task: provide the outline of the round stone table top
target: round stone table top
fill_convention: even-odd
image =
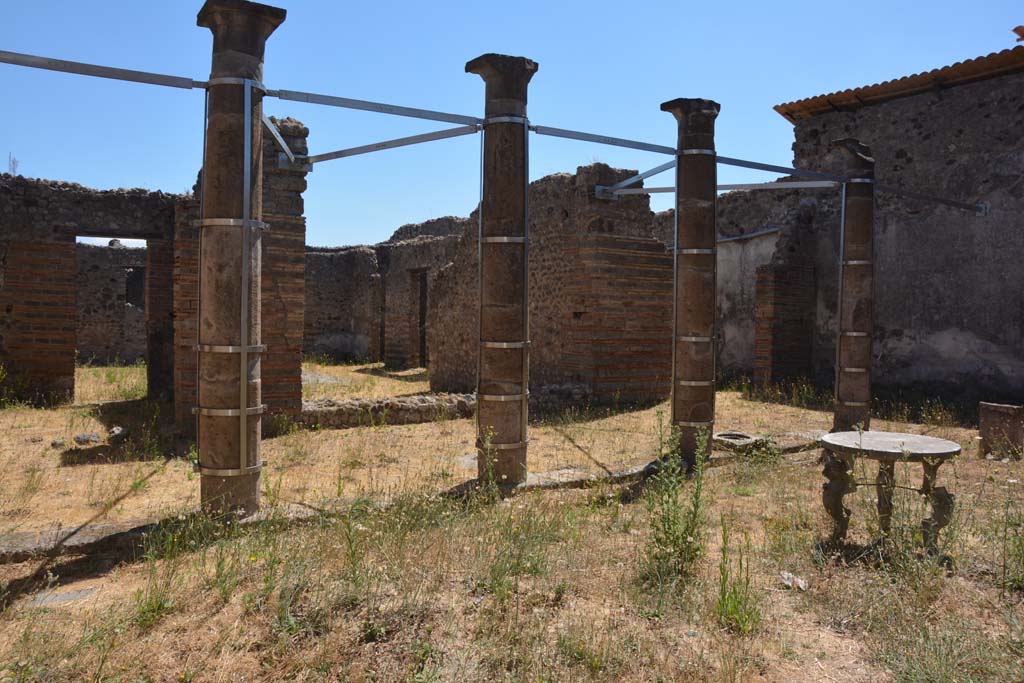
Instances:
[[[961,452],[961,446],[954,442],[939,438],[915,434],[878,431],[849,431],[825,434],[818,442],[822,447],[835,452],[860,456],[878,460],[915,461],[952,458]]]

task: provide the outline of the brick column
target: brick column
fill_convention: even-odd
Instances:
[[[264,156],[263,219],[269,226],[262,240],[262,342],[268,347],[262,358],[262,395],[269,415],[293,417],[301,413],[302,393],[301,371],[305,304],[305,224],[303,192],[306,188],[307,167],[297,164],[284,168],[278,163],[279,149],[268,134],[264,139],[262,152]],[[306,155],[309,130],[300,122],[292,118],[278,119],[271,117],[289,148],[297,154]],[[277,420],[263,419],[263,433],[272,432]]]
[[[285,18],[285,10],[242,0],[208,0],[198,14],[197,25],[209,28],[214,37],[201,203],[202,216],[199,269],[199,403],[198,438],[201,480],[201,498],[204,508],[214,512],[255,512],[259,506],[260,440],[260,370],[261,252],[258,226],[251,223],[262,218],[262,92],[233,81],[244,79],[261,82],[265,41]]]
[[[680,453],[689,467],[694,463],[699,431],[706,431],[710,440],[714,420],[716,333],[716,193],[717,178],[714,139],[714,124],[721,105],[709,100],[684,98],[662,103],[661,109],[673,114],[678,122],[678,137],[676,179],[673,356],[671,399],[673,423],[680,431]]]
[[[478,476],[481,480],[492,478],[501,486],[513,486],[527,479],[527,429],[529,353],[528,344],[528,125],[526,113],[528,83],[539,68],[536,63],[526,58],[486,54],[466,63],[466,72],[480,74],[486,85],[485,125],[483,147],[483,195],[480,209],[479,266],[480,299],[479,352],[477,388],[478,404]]]
[[[858,427],[865,430],[870,428],[870,375],[872,351],[873,319],[872,309],[873,257],[874,160],[868,147],[853,138],[834,141],[834,146],[845,152],[847,182],[843,188],[838,315],[834,418],[833,431],[846,431]]]

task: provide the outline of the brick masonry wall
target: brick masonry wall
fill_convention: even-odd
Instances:
[[[754,377],[757,382],[770,383],[812,377],[812,336],[814,320],[814,269],[812,265],[769,263],[756,268],[755,347]]]
[[[0,242],[0,362],[5,370],[3,388],[18,397],[36,403],[48,404],[72,400],[74,389],[75,334],[77,313],[75,303],[75,244],[71,239],[61,242]]]
[[[116,361],[132,363],[146,358],[145,313],[144,306],[128,302],[127,289],[128,283],[127,270],[145,273],[147,257],[145,249],[76,244],[77,277],[77,336],[76,347],[79,362],[109,364]]]
[[[381,277],[379,271],[376,251],[372,248],[359,246],[335,249],[308,248],[306,252],[304,333],[303,350],[306,354],[323,355],[336,360],[365,359],[371,361],[380,361],[380,341],[382,306]]]
[[[96,190],[72,183],[27,178],[2,174],[0,178],[0,303],[0,359],[8,376],[7,387],[18,398],[49,403],[73,398],[76,337],[76,236],[89,236],[146,239],[170,239],[173,229],[174,195],[143,190]]]
[[[262,304],[261,308],[262,342],[268,347],[261,360],[262,396],[270,414],[297,415],[301,410],[302,385],[301,374],[305,296],[305,223],[302,194],[306,187],[305,171],[278,168],[278,150],[268,134],[264,139],[263,220],[270,225],[262,237]],[[198,229],[191,225],[198,217],[198,204],[191,197],[177,204],[174,231],[174,376],[176,420],[180,429],[190,433],[195,427],[191,413],[196,394],[196,355],[192,348],[197,342],[198,248]],[[306,154],[308,129],[293,119],[272,119],[279,128],[286,142],[293,151]],[[266,419],[268,428],[273,422]]]
[[[571,383],[580,370],[568,366],[563,360],[573,343],[563,330],[573,313],[570,291],[578,287],[581,274],[575,237],[609,235],[650,238],[653,219],[646,196],[628,196],[616,202],[596,199],[593,195],[594,184],[611,184],[633,173],[599,164],[577,169],[577,174],[556,174],[530,183],[530,285],[531,387]],[[429,345],[431,388],[437,391],[474,391],[478,349],[478,298],[476,229],[471,221],[451,262],[432,277],[428,316],[428,339],[443,340]]]
[[[591,399],[599,403],[624,403],[645,402],[668,397],[671,380],[671,340],[672,256],[658,239],[604,235],[583,235],[566,254],[567,260],[577,262],[576,274],[567,289],[570,310],[562,326],[567,340],[560,364],[569,375],[564,383],[583,384],[590,388]]]

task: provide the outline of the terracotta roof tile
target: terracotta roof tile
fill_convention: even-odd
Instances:
[[[812,97],[774,106],[777,112],[792,122],[835,111],[848,111],[890,100],[995,77],[1024,71],[1024,45],[984,56],[959,62],[952,65],[875,84]]]

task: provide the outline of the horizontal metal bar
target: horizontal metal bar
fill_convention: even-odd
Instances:
[[[737,184],[724,184],[716,186],[718,191],[748,190],[782,190],[805,189],[828,188],[838,188],[839,181],[824,180],[826,181],[800,181],[780,182]]]
[[[677,384],[681,386],[695,387],[710,386],[714,386],[715,382],[712,380],[677,380]]]
[[[193,227],[249,227],[264,230],[269,228],[269,224],[265,222],[252,219],[220,218],[206,218],[192,221]]]
[[[262,116],[262,122],[269,132],[277,144],[287,157],[290,163],[295,163],[295,156],[286,143],[276,125],[264,114]]]
[[[675,187],[651,187],[649,188],[626,188],[618,190],[613,193],[615,196],[628,195],[642,195],[660,193],[668,193],[675,192]]]
[[[527,240],[526,236],[488,236],[479,238],[480,243],[515,244],[525,244]]]
[[[675,340],[679,341],[695,343],[708,343],[713,341],[713,337],[701,336],[677,336]]]
[[[524,399],[529,395],[526,393],[508,395],[490,394],[477,393],[477,399],[479,400],[499,402],[510,402],[519,401]]]
[[[748,168],[773,172],[802,177],[841,182],[844,180],[842,177],[824,173],[800,169],[738,159],[726,157],[718,155],[716,161],[720,164]]]
[[[452,123],[471,125],[479,125],[484,120],[474,117],[374,102],[305,92],[284,90],[269,90],[266,95],[286,100],[316,104],[395,115],[400,116]]]
[[[707,427],[712,425],[715,423],[712,421],[673,421],[673,424],[678,426],[695,427]]]
[[[647,171],[638,174],[605,188],[606,191],[614,193],[618,190],[625,188],[649,177],[659,174],[676,166],[676,158],[672,160]]]
[[[860,332],[848,331],[842,333],[842,336],[849,337],[865,337],[870,336],[865,332]]]
[[[523,441],[502,444],[494,443],[486,445],[482,444],[478,440],[476,444],[476,448],[482,450],[511,450],[526,447],[530,441],[528,439]]]
[[[869,402],[857,401],[837,401],[837,403],[844,406],[855,407],[867,407]]]
[[[837,188],[840,181],[826,180],[828,181],[801,181],[743,184],[721,184],[716,187],[716,191],[782,190],[828,188]],[[616,196],[621,195],[636,195],[675,192],[675,187],[625,188],[616,190],[611,187],[601,187],[602,191]]]
[[[531,128],[536,134],[598,143],[613,146],[623,147],[676,156],[675,148],[626,139],[597,135],[578,131],[542,126],[532,126]]]
[[[193,350],[204,352],[217,353],[242,353],[243,346],[230,345],[197,344],[193,346]],[[261,353],[266,351],[266,345],[251,345],[246,347],[247,353]]]
[[[842,262],[844,266],[868,266],[872,264],[872,262],[868,260],[845,260]]]
[[[694,148],[692,149],[685,149],[679,151],[679,155],[693,155],[716,156],[716,150],[710,149],[702,149]]]
[[[847,367],[842,367],[841,370],[843,372],[855,374],[862,373],[866,373],[869,371],[867,368]]]
[[[872,178],[866,178],[859,177],[855,178],[850,178],[845,182],[852,184],[874,184],[875,180]]]
[[[253,89],[257,90],[265,94],[268,90],[262,82],[239,77],[219,77],[208,80],[205,85],[207,89],[212,86],[225,85],[248,85]]]
[[[212,476],[229,477],[243,476],[256,473],[260,471],[266,463],[265,461],[256,465],[242,468],[212,468],[199,465],[194,470],[204,475]]]
[[[530,345],[530,341],[507,342],[481,341],[480,343],[483,348],[494,349],[520,349],[528,347]]]
[[[676,252],[681,254],[690,255],[712,255],[716,253],[716,249],[694,248],[685,248],[683,249],[677,249]]]
[[[396,139],[307,157],[306,161],[312,164],[324,161],[348,157],[437,140],[462,136],[479,132],[479,126],[474,124],[466,126]]]
[[[205,88],[207,82],[194,80],[190,78],[89,64],[6,51],[0,51],[0,62],[15,65],[61,72],[118,80],[143,83],[184,89]]]
[[[218,417],[237,417],[241,415],[240,409],[236,408],[220,409],[222,408],[211,408],[193,407],[191,412],[195,415],[200,415]],[[250,407],[246,409],[246,416],[259,415],[266,411],[267,405],[262,405],[255,407]]]
[[[495,123],[505,123],[528,124],[529,122],[527,118],[522,116],[496,116],[494,117],[489,117],[483,120],[481,125],[486,126]]]

